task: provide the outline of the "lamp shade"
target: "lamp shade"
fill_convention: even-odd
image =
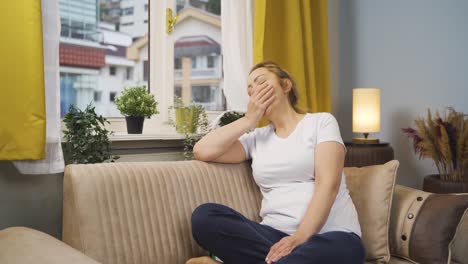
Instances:
[[[358,133],[374,133],[380,131],[380,88],[353,88],[353,109],[352,128],[353,132]]]

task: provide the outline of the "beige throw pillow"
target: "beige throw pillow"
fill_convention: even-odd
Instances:
[[[344,168],[348,188],[350,192],[350,195],[357,210],[362,233],[362,238],[366,251],[366,261],[387,263],[390,259],[389,240],[388,234],[392,201],[393,194],[397,170],[399,165],[399,161],[393,160],[381,165],[368,166],[359,168],[353,167],[348,167]]]

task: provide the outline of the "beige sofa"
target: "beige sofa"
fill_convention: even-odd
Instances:
[[[4,237],[5,231],[0,231],[0,262],[6,259],[12,261],[4,263],[29,263],[23,255],[28,255],[29,259],[36,257],[36,263],[60,263],[60,261],[45,261],[46,257],[54,259],[54,254],[65,256],[72,255],[66,263],[88,263],[125,264],[161,263],[179,264],[191,257],[207,254],[194,241],[191,236],[190,217],[194,208],[205,202],[215,202],[225,204],[234,208],[250,218],[259,221],[258,217],[261,195],[252,178],[249,161],[239,164],[222,164],[193,161],[169,162],[113,163],[87,165],[71,165],[66,167],[64,182],[63,241],[74,249],[44,234],[39,239],[37,233],[33,232],[35,241],[49,241],[41,245],[51,250],[19,249],[25,241],[29,241],[27,229],[8,229],[9,238]],[[357,201],[358,212],[363,229],[364,239],[376,239],[381,242],[364,241],[375,256],[368,258],[368,263],[415,263],[389,254],[389,249],[401,256],[409,258],[411,254],[412,228],[422,209],[418,200],[427,198],[430,194],[417,190],[397,185],[393,191],[394,180],[387,179],[391,184],[381,185],[379,178],[362,178],[358,184],[357,176],[350,176],[348,180],[353,200],[359,200],[371,195],[379,196],[384,190],[365,191],[373,189],[371,185],[379,183],[376,188],[390,189],[393,194],[393,204],[391,214],[391,222],[386,225],[368,223],[363,217],[375,217],[368,213],[380,209],[367,205],[381,198],[368,197],[367,202]],[[457,232],[451,244],[449,253],[450,263],[459,264],[468,259],[467,248],[468,215],[466,212],[457,226]],[[360,175],[361,171],[347,169],[348,174]],[[384,235],[368,233],[376,228]],[[14,238],[17,232],[23,233],[22,239]],[[80,251],[94,260],[79,255],[76,250]],[[383,212],[391,211],[382,202]],[[415,215],[410,220],[407,216],[409,212]],[[378,244],[383,241],[390,241],[390,244]],[[385,220],[387,216],[378,216],[381,220]],[[408,236],[405,240],[400,239],[403,235]],[[382,174],[376,177],[388,177]],[[369,175],[374,172],[366,171]]]

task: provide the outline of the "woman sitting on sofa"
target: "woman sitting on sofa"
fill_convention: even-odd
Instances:
[[[233,209],[220,204],[209,203],[201,205],[195,209],[192,215],[192,227],[193,237],[199,245],[228,264],[268,263],[297,264],[316,263],[363,264],[365,255],[357,213],[348,191],[343,172],[345,150],[336,119],[330,113],[303,113],[296,108],[297,96],[295,82],[288,72],[271,62],[263,62],[254,66],[250,72],[249,78],[248,93],[250,98],[245,116],[229,124],[211,131],[194,146],[194,155],[197,160],[227,163],[238,163],[251,158],[253,176],[263,196],[260,214],[263,222],[257,223],[248,219]],[[218,262],[207,257],[189,259],[186,264],[213,264]],[[270,121],[270,125],[260,128],[254,128],[263,116]]]

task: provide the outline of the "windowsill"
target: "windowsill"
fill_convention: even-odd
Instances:
[[[156,116],[154,119],[146,119],[144,124],[143,133],[141,134],[128,134],[126,130],[126,123],[125,118],[121,117],[107,118],[110,124],[106,124],[106,128],[110,131],[114,131],[114,135],[109,135],[109,139],[114,156],[115,155],[152,154],[150,153],[161,155],[164,153],[183,152],[185,135],[177,133],[174,127],[164,122]],[[220,114],[225,111],[206,111],[209,123]],[[62,123],[62,130],[65,129],[63,121]],[[66,143],[64,139],[62,139],[62,143]]]
[[[183,151],[184,145],[184,135],[180,134],[166,133],[167,134],[159,133],[128,134],[126,133],[116,133],[108,137],[112,144],[113,153],[118,155],[127,154],[159,153],[178,152]]]
[[[132,141],[153,140],[180,140],[184,139],[184,135],[180,134],[147,134],[149,133],[143,134],[134,134],[120,133],[116,133],[113,135],[109,136],[109,140],[113,142],[116,141]]]

